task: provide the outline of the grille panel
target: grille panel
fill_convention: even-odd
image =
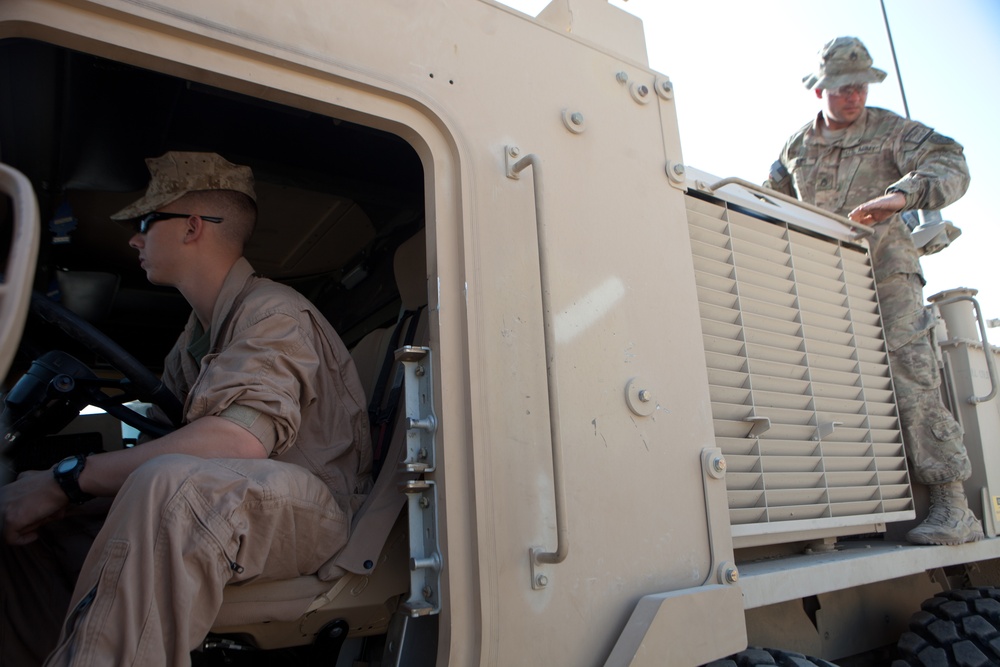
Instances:
[[[736,545],[777,543],[820,535],[868,532],[884,522],[913,518],[913,504],[868,254],[851,245],[810,235],[785,224],[751,217],[722,203],[687,197],[688,219],[696,276],[716,440],[728,460],[727,486],[732,532]]]

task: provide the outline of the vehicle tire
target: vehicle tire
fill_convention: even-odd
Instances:
[[[836,667],[836,664],[820,659],[812,658],[799,653],[772,649],[754,648],[750,648],[737,654],[709,663],[703,667],[750,667],[767,666],[790,667]]]
[[[922,603],[921,610],[911,617],[908,631],[904,632],[897,645],[897,659],[892,663],[892,667],[920,666],[924,667],[981,666],[1000,664],[1000,588],[983,587],[981,588],[956,590],[940,593]]]

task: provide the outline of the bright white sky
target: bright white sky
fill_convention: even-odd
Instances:
[[[879,0],[839,0],[835,3],[812,0],[714,0],[710,2],[670,0],[611,0],[612,4],[642,18],[651,68],[670,77],[675,87],[684,162],[721,177],[736,176],[760,183],[789,135],[816,114],[819,101],[801,84],[801,77],[813,69],[820,46],[840,34],[858,36],[871,52],[876,66],[889,73],[884,83],[871,86],[867,104],[905,113]],[[1000,133],[993,124],[1000,111],[1000,0],[884,0],[911,116],[964,144],[972,176],[971,188],[960,201],[944,210],[943,215],[963,230],[962,236],[941,253],[923,259],[927,296],[959,286],[976,288],[985,318],[1000,318],[1000,218],[991,193],[1000,193]],[[500,0],[518,10],[534,16],[547,4],[546,0]],[[1000,329],[990,329],[993,345],[1000,343]]]

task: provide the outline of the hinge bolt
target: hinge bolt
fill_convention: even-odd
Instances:
[[[636,90],[637,94],[641,97],[646,97],[649,93],[649,87],[644,84],[639,86],[638,86]]]
[[[511,146],[509,149],[509,155],[512,157],[517,157],[520,153],[519,148],[516,146]]]
[[[629,78],[628,74],[624,71],[620,71],[616,74],[616,78],[618,82],[623,84],[627,82]]]
[[[683,164],[678,163],[673,166],[673,170],[675,174],[679,176],[683,176],[685,172],[685,168]]]
[[[571,122],[575,125],[578,126],[582,125],[584,121],[584,118],[582,114],[578,112],[574,112],[570,117]]]
[[[548,582],[547,576],[539,574],[536,578],[536,585],[539,587],[543,587],[547,586]]]
[[[671,82],[667,81],[663,81],[661,84],[661,88],[663,92],[668,93],[668,94],[672,92],[672,86]]]
[[[718,456],[713,459],[712,463],[713,469],[717,472],[721,473],[726,471],[727,467],[727,463],[724,457]]]
[[[418,502],[419,506],[423,509],[427,509],[430,505],[430,501],[425,497],[421,497]]]
[[[414,369],[414,373],[416,377],[423,377],[426,372],[425,366],[419,365]],[[516,152],[512,155],[516,156]]]
[[[652,398],[652,393],[647,389],[643,389],[638,392],[638,397],[641,402],[649,402]]]
[[[737,567],[730,567],[725,570],[724,576],[726,583],[732,584],[736,584],[739,579],[739,573]]]

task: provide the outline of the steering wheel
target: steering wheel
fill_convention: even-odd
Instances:
[[[31,312],[104,359],[124,376],[121,380],[99,378],[84,364],[65,352],[53,350],[38,358],[4,398],[4,411],[7,443],[12,443],[23,435],[31,433],[54,433],[67,424],[87,405],[94,405],[133,427],[154,437],[161,437],[181,424],[183,406],[163,382],[117,343],[75,313],[33,291],[30,306]],[[159,407],[170,420],[170,426],[154,421],[127,408],[124,403],[136,399],[151,403]],[[119,392],[113,397],[102,390],[110,388]]]

